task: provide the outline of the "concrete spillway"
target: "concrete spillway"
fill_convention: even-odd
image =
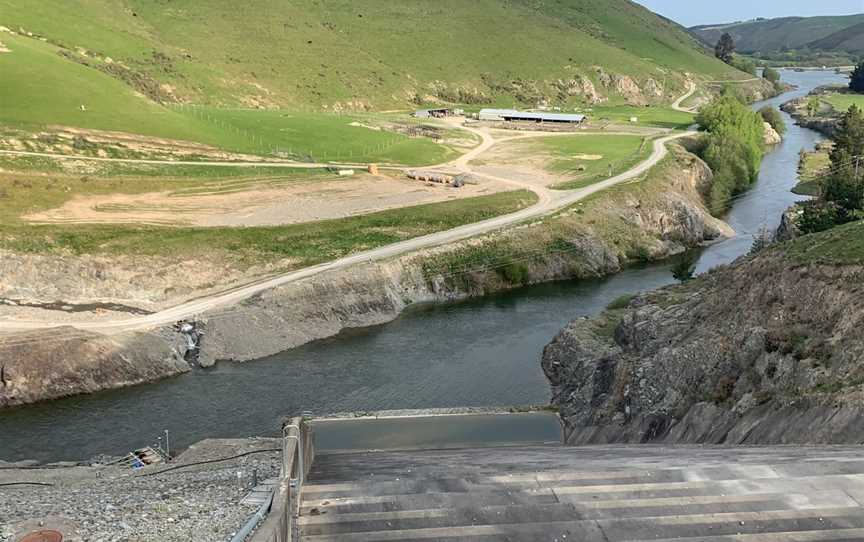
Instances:
[[[864,449],[853,447],[769,447],[747,448],[624,446],[568,447],[554,446],[513,447],[445,450],[318,453],[302,495],[300,522],[303,541],[465,540],[594,541],[678,540],[714,542],[737,541],[766,542],[864,540]]]

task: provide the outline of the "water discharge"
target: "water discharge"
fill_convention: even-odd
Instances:
[[[0,413],[0,459],[78,460],[102,453],[117,454],[151,443],[166,428],[175,446],[185,446],[204,438],[273,434],[282,416],[308,411],[321,415],[343,411],[470,406],[501,406],[548,403],[550,391],[538,363],[543,346],[564,326],[575,317],[596,314],[621,295],[649,290],[674,282],[668,264],[629,269],[605,280],[546,284],[481,299],[451,304],[413,307],[391,324],[349,332],[265,359],[243,364],[226,363],[157,383],[17,408]],[[799,149],[812,147],[820,138],[817,133],[795,126],[787,115],[788,130],[785,141],[764,159],[759,180],[751,190],[737,199],[726,219],[740,235],[703,251],[697,267],[698,272],[729,262],[747,252],[760,227],[776,228],[782,211],[799,198],[789,191],[795,183]],[[831,72],[783,72],[784,80],[799,86],[798,90],[766,102],[775,106],[820,85],[844,82],[844,78]]]

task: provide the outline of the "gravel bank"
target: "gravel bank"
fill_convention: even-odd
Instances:
[[[263,451],[231,460],[187,467],[162,474],[147,475],[165,470],[166,465],[154,466],[134,472],[128,468],[98,466],[49,469],[0,468],[0,542],[13,542],[32,530],[53,529],[60,531],[67,542],[153,542],[224,541],[229,539],[257,509],[257,505],[241,505],[241,500],[249,493],[253,469],[257,469],[260,481],[279,476],[280,453],[262,450],[279,449],[279,440],[258,438],[238,440],[207,440],[192,446],[170,465],[174,466],[229,457],[250,452]],[[48,483],[54,486],[25,485],[2,486],[11,482]],[[238,482],[238,471],[243,482]]]

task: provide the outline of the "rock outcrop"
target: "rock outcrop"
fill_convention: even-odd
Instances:
[[[555,82],[554,86],[566,97],[581,96],[587,104],[595,105],[608,100],[598,92],[593,82],[587,77],[581,75],[570,79],[560,79]]]
[[[779,108],[793,117],[798,125],[817,131],[830,138],[833,136],[839,121],[839,116],[835,113],[829,112],[823,115],[821,111],[814,115],[808,109],[809,97],[803,97],[788,101]]]
[[[864,437],[864,344],[862,337],[864,267],[859,263],[800,261],[796,255],[814,246],[835,255],[823,244],[831,241],[831,231],[822,239],[801,239],[719,269],[689,283],[634,298],[623,308],[612,308],[594,320],[575,320],[545,348],[542,364],[553,390],[553,403],[559,407],[570,443],[635,442],[759,444],[774,443],[859,443]]]
[[[803,208],[796,204],[787,209],[782,215],[781,222],[776,231],[774,236],[775,240],[780,242],[789,241],[796,238],[801,234],[798,222],[803,213]]]
[[[779,144],[782,142],[782,137],[774,128],[770,123],[764,121],[763,137],[763,141],[765,145],[771,146]]]
[[[172,340],[163,335],[148,333],[138,333],[109,337],[68,327],[63,327],[44,331],[0,337],[0,408],[106,389],[123,387],[161,379],[189,371],[190,367]]]

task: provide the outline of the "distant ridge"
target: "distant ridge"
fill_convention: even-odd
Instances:
[[[707,45],[713,46],[719,39],[723,33],[730,33],[736,42],[739,53],[772,53],[792,49],[814,49],[828,51],[860,52],[864,46],[864,13],[846,16],[788,17],[773,19],[762,19],[724,24],[701,25],[690,28],[690,31]]]

